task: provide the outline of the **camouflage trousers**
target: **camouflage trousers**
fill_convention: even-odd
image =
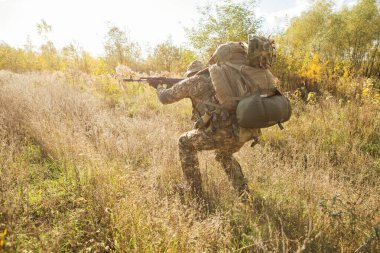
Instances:
[[[187,132],[180,136],[179,141],[179,152],[183,173],[186,180],[192,189],[193,193],[200,195],[202,194],[202,182],[198,159],[197,156],[197,151],[206,150],[215,150],[215,159],[221,166],[227,175],[233,186],[237,191],[241,192],[245,190],[247,186],[245,177],[244,176],[240,165],[237,160],[233,157],[233,153],[237,152],[245,143],[238,140],[240,139],[234,135],[231,129],[226,129],[217,129],[217,132],[208,133],[204,131],[196,129]]]

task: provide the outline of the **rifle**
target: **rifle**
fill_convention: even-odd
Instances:
[[[155,88],[157,88],[158,85],[162,84],[166,84],[168,89],[169,88],[171,87],[175,84],[185,79],[183,78],[176,78],[158,77],[142,77],[138,79],[128,78],[121,79],[125,82],[146,82],[151,86]]]

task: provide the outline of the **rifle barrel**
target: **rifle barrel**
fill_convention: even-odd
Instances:
[[[138,82],[145,81],[147,80],[139,79],[135,79],[127,78],[123,78],[122,81],[129,82]]]
[[[160,84],[167,84],[167,88],[168,88],[181,81],[185,79],[183,78],[178,78],[160,77],[141,77],[138,79],[126,78],[122,79],[123,81],[128,82],[146,82],[150,84],[151,86],[156,87]]]

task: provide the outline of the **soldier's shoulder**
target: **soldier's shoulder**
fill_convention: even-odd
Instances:
[[[194,76],[192,84],[190,90],[190,94],[195,97],[206,93],[207,92],[213,92],[214,89],[210,78],[207,78],[207,76],[203,76],[199,75],[200,76]]]
[[[211,84],[211,79],[209,75],[201,74],[202,75],[197,75],[190,77],[191,81],[195,83],[204,84],[208,85]]]

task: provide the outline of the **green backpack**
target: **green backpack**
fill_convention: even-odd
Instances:
[[[274,95],[268,97],[264,96],[259,93],[254,94],[241,100],[238,105],[236,111],[236,115],[238,123],[241,127],[248,128],[264,128],[272,126],[278,123],[280,129],[284,129],[281,123],[288,121],[291,115],[291,107],[288,99],[277,91]]]
[[[250,36],[248,46],[241,42],[231,42],[220,45],[214,53],[210,61],[210,75],[216,92],[216,96],[221,106],[231,112],[236,112],[237,120],[238,124],[244,128],[264,128],[278,124],[282,128],[281,123],[289,120],[291,113],[290,101],[280,93],[275,87],[277,80],[270,71],[269,68],[274,56],[274,41],[264,37],[258,36]]]
[[[236,110],[236,115],[238,123],[241,127],[248,128],[266,128],[278,124],[280,129],[284,129],[281,123],[288,121],[291,115],[291,106],[289,100],[276,89],[272,93],[259,88],[257,91],[239,101]],[[261,83],[265,83],[265,80],[272,75],[269,69],[275,55],[274,40],[262,36],[250,35],[249,39],[247,57],[247,65],[263,70],[257,74],[253,75],[256,82]]]

